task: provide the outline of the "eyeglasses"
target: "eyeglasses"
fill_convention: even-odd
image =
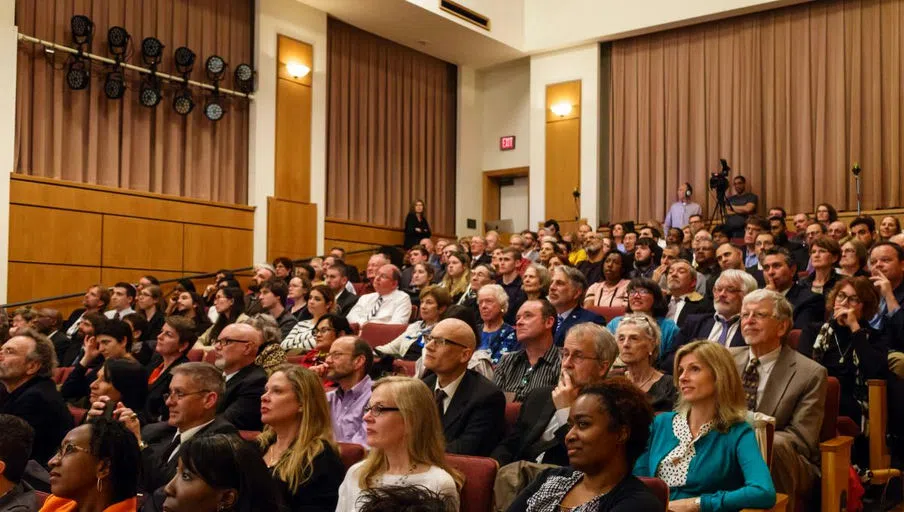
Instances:
[[[78,451],[86,453],[90,453],[89,449],[70,443],[65,443],[58,449],[54,457],[61,459]]]
[[[313,332],[316,335],[325,335],[336,331],[336,329],[329,327],[322,327],[324,328],[314,329]]]
[[[368,405],[363,408],[363,414],[371,413],[374,418],[381,416],[384,412],[399,411],[401,410],[396,407],[386,407],[378,404],[372,406]]]
[[[168,401],[171,396],[175,401],[180,401],[187,396],[211,392],[208,390],[201,390],[193,392],[188,392],[176,391],[169,393],[169,392],[162,395],[164,402]]]
[[[638,288],[640,289],[635,289],[628,292],[628,297],[635,296],[652,296],[652,292],[651,291],[644,288]]]
[[[244,340],[229,338],[220,338],[214,343],[220,345],[224,347],[234,343],[250,343],[250,340]]]
[[[463,348],[469,348],[465,345],[446,338],[438,337],[429,335],[425,337],[425,345],[431,343],[435,343],[439,347],[447,345],[454,345]]]
[[[848,295],[842,292],[838,292],[835,298],[835,302],[840,304],[844,304],[846,302],[852,306],[855,306],[863,302],[855,295]]]
[[[589,356],[583,355],[580,351],[576,351],[572,352],[565,348],[559,348],[559,353],[560,357],[563,362],[570,358],[580,360],[587,360],[598,361],[600,358],[593,356]]]

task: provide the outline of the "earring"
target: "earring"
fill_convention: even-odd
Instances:
[[[99,493],[102,492],[103,492],[103,482],[101,478],[97,478],[96,487],[96,488]]]

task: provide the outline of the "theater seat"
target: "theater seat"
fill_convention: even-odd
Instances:
[[[448,464],[462,473],[465,479],[461,493],[460,512],[493,512],[493,489],[499,464],[492,458],[446,454],[446,459]]]
[[[66,380],[73,370],[73,367],[58,367],[53,370],[53,380],[57,385],[61,385]]]
[[[393,372],[399,375],[414,377],[416,372],[416,361],[409,361],[401,360],[395,359],[397,360],[393,360]]]
[[[506,435],[512,432],[514,428],[521,410],[521,402],[511,402],[506,404],[505,409],[504,415],[506,424]]]
[[[409,323],[412,323],[418,320],[419,307],[416,305],[412,305],[411,310],[411,314],[409,319]]]
[[[665,482],[658,478],[652,477],[638,477],[663,504],[663,506],[659,511],[666,512],[668,507],[670,492],[669,488]]]
[[[360,337],[363,339],[373,348],[386,344],[401,335],[407,329],[407,325],[401,324],[388,324],[372,322],[367,322],[361,329]]]
[[[287,356],[287,363],[291,364],[300,365],[303,360],[305,356],[301,355],[293,355],[291,356]]]
[[[187,354],[188,360],[192,362],[199,362],[203,360],[205,353],[203,350],[197,349],[191,349]]]
[[[79,408],[70,404],[66,404],[72,417],[75,425],[79,425],[85,418],[87,413],[87,409]]]
[[[213,350],[210,351],[205,353],[203,359],[203,361],[211,364],[215,364],[216,358],[216,352]]]
[[[590,306],[586,308],[586,309],[602,316],[608,322],[612,320],[613,318],[624,315],[626,311],[625,308],[616,307],[598,306]]]
[[[34,491],[37,505],[37,509],[40,509],[44,503],[50,495],[50,494],[38,490]]]
[[[365,287],[365,283],[353,283],[353,286],[355,290],[356,295],[360,297],[363,293],[362,293]]]
[[[366,451],[364,447],[358,444],[350,443],[342,443],[338,443],[340,452],[340,458],[347,469],[364,459],[366,455]]]
[[[787,342],[788,346],[796,350],[798,349],[799,342],[801,334],[801,329],[792,329],[789,333]]]
[[[240,430],[239,433],[241,438],[247,441],[256,441],[259,436],[260,436],[261,432],[259,431],[244,430]]]

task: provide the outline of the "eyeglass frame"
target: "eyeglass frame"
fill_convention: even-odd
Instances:
[[[856,295],[848,295],[841,291],[838,291],[833,301],[839,304],[848,304],[851,306],[856,306],[863,303],[862,299],[861,299]]]
[[[379,404],[374,405],[368,405],[363,408],[363,414],[367,414],[369,413],[375,418],[379,417],[385,412],[399,412],[401,408],[395,407],[385,407]]]
[[[61,445],[56,451],[52,458],[57,458],[61,460],[67,456],[72,454],[76,452],[92,453],[89,448],[82,447],[70,442],[70,443],[61,444]]]
[[[424,346],[430,343],[436,343],[437,346],[454,345],[466,349],[471,348],[463,344],[447,338],[439,337],[431,335],[425,335],[424,338],[425,341]]]
[[[214,342],[214,346],[218,344],[225,348],[231,344],[236,343],[246,344],[252,342],[249,340],[243,340],[232,338],[219,338]]]
[[[177,391],[172,393],[168,392],[161,395],[164,401],[164,403],[167,402],[170,397],[173,397],[176,402],[180,401],[188,396],[195,395],[212,392],[212,391],[204,389],[198,391],[192,392],[185,392]]]

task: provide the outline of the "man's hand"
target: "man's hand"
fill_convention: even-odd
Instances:
[[[699,507],[695,503],[695,498],[686,498],[668,502],[668,508],[669,512],[699,512]]]
[[[571,377],[568,372],[563,370],[558,384],[552,392],[552,399],[557,410],[572,406],[576,399],[580,391],[578,387],[574,385]]]
[[[93,361],[100,356],[99,346],[95,335],[85,337],[83,344],[84,354],[79,363],[84,367],[87,367]]]
[[[139,443],[142,441],[139,421],[136,414],[130,409],[126,407],[121,402],[117,402],[116,407],[113,412],[113,418],[121,422],[135,437]],[[106,407],[110,400],[110,397],[101,395],[97,401],[93,402],[87,414],[90,418],[99,417],[103,415]]]

